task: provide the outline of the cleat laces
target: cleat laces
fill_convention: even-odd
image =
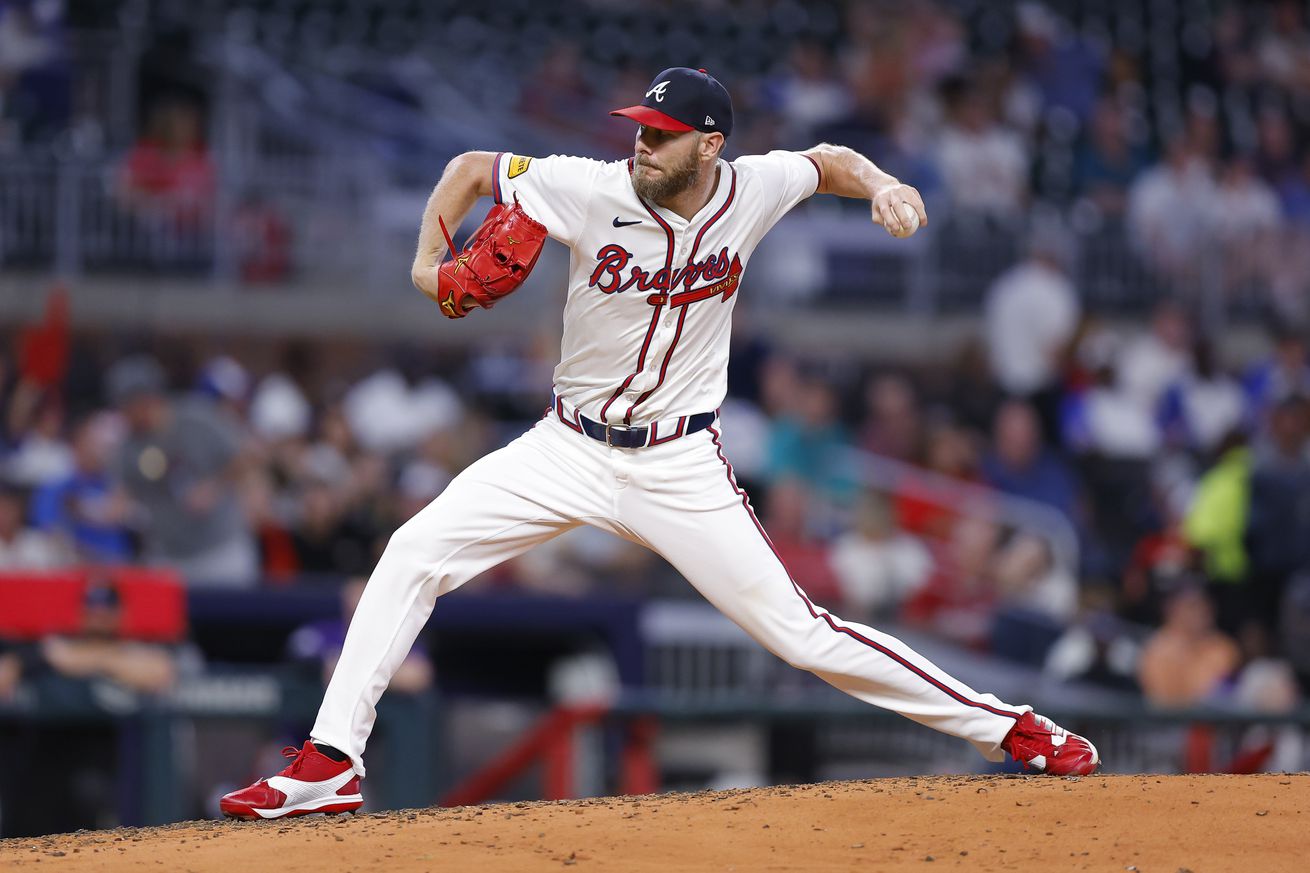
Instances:
[[[282,770],[278,775],[283,776],[293,776],[299,771],[307,755],[307,746],[298,749],[294,746],[287,746],[282,749],[281,753],[285,758],[292,759],[292,763]]]

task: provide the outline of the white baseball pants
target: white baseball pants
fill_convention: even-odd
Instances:
[[[812,603],[778,558],[723,455],[716,426],[658,445],[637,449],[612,448],[570,428],[552,411],[523,436],[467,468],[431,503],[396,531],[367,584],[310,736],[348,753],[359,776],[366,774],[361,758],[374,724],[377,702],[429,617],[437,599],[490,568],[580,524],[590,524],[646,546],[665,558],[714,605],[774,654],[862,700],[973,743],[988,760],[1003,760],[999,745],[1027,706],[1012,706],[957,681],[895,638],[863,625],[842,621]]]

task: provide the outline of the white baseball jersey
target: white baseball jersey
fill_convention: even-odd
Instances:
[[[611,162],[564,156],[537,158],[499,154],[494,163],[494,197],[498,203],[512,203],[516,196],[526,212],[546,226],[550,236],[572,249],[560,363],[553,374],[556,394],[587,417],[610,424],[646,425],[655,420],[716,410],[726,396],[731,316],[750,255],[770,228],[797,203],[814,194],[821,180],[818,166],[810,157],[792,152],[778,151],[717,163],[718,184],[708,202],[691,220],[638,198],[631,181],[631,160]]]

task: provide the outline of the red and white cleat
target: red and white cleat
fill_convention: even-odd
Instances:
[[[1066,731],[1047,718],[1028,711],[1019,719],[1001,744],[1004,750],[1025,766],[1050,775],[1088,775],[1096,771],[1100,762],[1097,750],[1092,743],[1083,737]]]
[[[337,762],[319,752],[311,741],[306,741],[301,750],[291,746],[283,749],[283,756],[293,758],[292,763],[275,776],[260,780],[248,787],[222,796],[219,809],[227,817],[242,819],[271,819],[315,813],[335,813],[356,811],[362,804],[359,778],[353,771],[351,761]]]

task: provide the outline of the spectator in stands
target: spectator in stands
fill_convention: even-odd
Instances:
[[[988,352],[994,376],[1008,396],[1029,400],[1040,413],[1046,438],[1055,439],[1058,430],[1061,366],[1079,319],[1080,305],[1076,291],[1066,272],[1070,255],[1068,243],[1058,231],[1036,226],[1033,231],[1028,258],[1001,275],[988,289],[984,303],[984,321]]]
[[[1295,131],[1286,109],[1275,102],[1264,107],[1256,120],[1255,166],[1262,179],[1281,193],[1287,183],[1298,176],[1298,154]]]
[[[1024,74],[1040,92],[1044,108],[1063,110],[1079,123],[1085,122],[1092,112],[1105,63],[1101,53],[1077,36],[1066,22],[1059,20],[1047,6],[1034,2],[1020,3],[1017,12],[1019,61]]]
[[[49,534],[24,524],[25,492],[0,478],[0,570],[45,570],[67,565],[72,562],[72,556],[62,543]]]
[[[1225,288],[1232,292],[1240,292],[1255,283],[1264,285],[1276,272],[1278,234],[1283,219],[1281,205],[1274,190],[1255,174],[1251,157],[1239,154],[1234,156],[1223,166],[1214,198],[1210,204],[1209,223],[1214,242],[1223,256],[1221,263]]]
[[[71,472],[73,465],[72,453],[64,437],[64,405],[54,392],[38,388],[30,415],[31,420],[26,429],[17,434],[17,444],[0,469],[1,473],[12,482],[28,488],[36,488],[48,481],[64,477]]]
[[[1077,354],[1082,383],[1064,397],[1061,410],[1061,426],[1062,440],[1067,448],[1083,457],[1140,461],[1148,459],[1160,448],[1160,434],[1156,409],[1146,405],[1130,392],[1123,374],[1126,368],[1120,361],[1120,343],[1117,337],[1106,331],[1094,331],[1083,335]]]
[[[1190,319],[1180,304],[1170,300],[1162,300],[1153,310],[1149,328],[1127,341],[1119,356],[1116,367],[1120,384],[1130,399],[1149,415],[1157,415],[1165,391],[1188,373],[1192,364],[1192,331]]]
[[[1201,154],[1184,136],[1177,135],[1168,143],[1164,162],[1141,173],[1131,187],[1128,200],[1128,216],[1130,240],[1147,263],[1167,276],[1180,279],[1197,278],[1209,233],[1209,209],[1216,193],[1210,168]]]
[[[949,539],[933,545],[933,572],[927,582],[910,596],[903,605],[902,616],[906,621],[922,625],[943,636],[967,645],[984,646],[990,632],[998,594],[992,572],[994,561],[1004,533],[1001,526],[983,514],[961,515],[949,529]]]
[[[452,479],[456,470],[462,467],[462,447],[452,431],[444,431],[432,434],[419,446],[413,457],[406,462],[400,472],[396,485],[402,503],[396,516],[407,520],[425,507],[442,492]]]
[[[818,514],[811,490],[804,480],[792,477],[778,480],[769,489],[763,521],[774,549],[792,576],[814,601],[835,607],[840,604],[843,592],[832,565],[827,545],[814,533],[814,521]]]
[[[16,747],[6,749],[4,767],[0,767],[0,787],[4,787],[6,804],[2,832],[6,835],[30,835],[104,826],[106,811],[114,808],[116,729],[108,723],[75,721],[64,725],[41,723],[18,733]],[[123,633],[123,611],[117,589],[108,581],[95,579],[88,586],[83,598],[82,626],[74,633],[49,636],[22,650],[24,681],[55,686],[72,682],[110,683],[122,690],[149,695],[162,694],[173,688],[179,676],[196,672],[202,667],[198,650],[188,645],[172,646],[127,638]],[[44,790],[32,793],[30,786],[40,781]],[[125,698],[121,690],[109,698],[120,702]]]
[[[1211,700],[1221,693],[1224,683],[1233,678],[1240,664],[1240,650],[1233,639],[1217,629],[1214,624],[1214,608],[1203,592],[1196,588],[1186,588],[1176,593],[1166,602],[1164,623],[1146,643],[1139,662],[1138,679],[1147,699],[1159,707],[1180,708],[1198,705]]]
[[[354,576],[341,587],[341,602],[342,614],[340,618],[322,620],[298,628],[288,640],[288,657],[295,662],[308,666],[325,685],[329,680],[339,658],[348,625],[365,591],[367,579]],[[410,694],[422,693],[432,687],[434,675],[430,656],[421,642],[417,642],[390,680],[389,691]]]
[[[244,429],[252,392],[251,378],[247,368],[229,354],[213,356],[203,364],[197,377],[195,388],[197,393],[212,401],[223,415],[229,417],[236,426]]]
[[[1277,629],[1279,648],[1298,672],[1302,689],[1310,689],[1310,570],[1301,570],[1288,581],[1280,611]]]
[[[40,658],[47,669],[60,676],[77,679],[104,678],[131,690],[147,693],[161,693],[172,687],[178,675],[180,650],[175,651],[166,646],[127,639],[122,636],[122,605],[116,588],[108,581],[94,580],[88,585],[84,599],[82,626],[78,634],[47,636],[39,645]]]
[[[854,482],[845,454],[851,442],[838,416],[838,400],[834,388],[821,378],[811,375],[802,377],[794,415],[775,420],[770,437],[770,476],[776,481],[791,478],[798,478],[823,498],[845,500],[853,496]]]
[[[971,337],[963,343],[947,371],[942,371],[947,383],[941,391],[934,392],[958,426],[972,432],[982,433],[989,430],[996,411],[1006,398],[1006,394],[993,375],[989,352],[985,336]]]
[[[946,190],[956,210],[969,216],[993,220],[1007,225],[1015,221],[1027,199],[1028,151],[1020,137],[1000,124],[993,107],[961,77],[943,83],[943,97],[947,118],[937,144],[937,160]]]
[[[887,614],[926,583],[932,570],[932,558],[926,547],[914,537],[897,529],[886,498],[867,491],[858,502],[853,527],[833,541],[829,560],[841,589],[843,602],[865,616],[881,616]]]
[[[1255,32],[1241,4],[1231,4],[1217,10],[1214,20],[1213,33],[1218,74],[1224,81],[1241,88],[1246,89],[1256,84],[1261,74],[1255,55]]]
[[[803,142],[814,141],[816,131],[844,117],[851,110],[852,96],[833,67],[834,59],[822,44],[803,39],[792,46],[784,72],[764,85],[764,97],[781,116],[787,141]]]
[[[170,399],[165,392],[165,376],[159,364],[147,355],[122,359],[111,368],[107,377],[108,395],[123,415],[129,430],[118,452],[115,477],[142,512],[144,555],[148,561],[177,568],[190,583],[241,586],[255,584],[259,560],[249,526],[239,502],[235,485],[239,470],[240,438],[229,423],[218,415],[212,404],[200,398]]]
[[[1290,170],[1276,181],[1275,186],[1282,212],[1290,225],[1286,230],[1293,235],[1304,234],[1310,223],[1310,151],[1302,158],[1300,166]]]
[[[1266,437],[1255,445],[1251,477],[1250,511],[1244,539],[1250,559],[1251,587],[1250,610],[1252,617],[1270,633],[1276,627],[1279,605],[1288,580],[1299,570],[1310,567],[1310,457],[1306,454],[1310,441],[1310,400],[1301,395],[1291,395],[1278,403],[1272,411]]]
[[[108,469],[120,433],[109,413],[94,413],[76,426],[72,443],[75,468],[71,473],[47,483],[32,496],[31,516],[35,527],[63,538],[72,544],[81,560],[92,563],[129,563],[134,553],[130,532],[131,506],[126,494],[114,486]]]
[[[1110,97],[1103,97],[1097,104],[1088,129],[1086,141],[1079,147],[1075,170],[1075,184],[1078,194],[1096,206],[1103,217],[1110,219],[1121,219],[1127,206],[1127,195],[1134,181],[1145,165],[1145,158],[1142,147],[1129,141],[1127,113],[1119,101]]]
[[[1310,35],[1306,31],[1303,6],[1294,0],[1278,0],[1271,5],[1270,27],[1265,30],[1257,46],[1256,57],[1264,78],[1291,92],[1310,93]]]
[[[1294,394],[1310,395],[1310,359],[1307,355],[1305,332],[1301,325],[1277,320],[1271,326],[1274,345],[1272,353],[1249,370],[1244,380],[1247,405],[1247,421],[1253,428],[1262,426],[1270,409],[1281,399]]]
[[[1139,647],[1122,622],[1112,613],[1109,593],[1101,588],[1089,588],[1083,592],[1083,601],[1079,616],[1051,645],[1045,654],[1043,674],[1062,682],[1085,682],[1129,692],[1139,692],[1136,676]]]
[[[1222,441],[1216,452],[1217,462],[1200,478],[1184,522],[1183,531],[1189,545],[1203,553],[1205,574],[1220,608],[1220,615],[1226,626],[1235,630],[1248,612],[1246,584],[1249,570],[1249,562],[1245,542],[1249,509],[1252,457],[1244,436],[1239,432],[1233,432]]]
[[[248,284],[270,284],[285,281],[291,272],[293,237],[292,226],[286,214],[273,203],[255,192],[246,195],[232,216],[232,232],[234,257],[240,265],[241,279]]]
[[[722,425],[721,441],[725,448],[725,455],[733,459],[734,471],[743,490],[752,493],[756,483],[767,478],[770,436],[772,421],[753,401],[740,396],[736,396],[730,391],[720,409],[720,418]]]
[[[203,139],[201,111],[192,103],[177,99],[162,101],[151,109],[145,135],[136,142],[126,156],[120,170],[117,193],[124,206],[150,227],[195,234],[211,217],[216,180],[214,166]]]
[[[1134,545],[1123,572],[1119,603],[1119,613],[1126,620],[1148,626],[1159,626],[1163,617],[1163,604],[1173,593],[1187,586],[1199,587],[1204,584],[1204,575],[1200,573],[1198,556],[1188,543],[1183,531],[1183,515],[1171,510],[1170,502],[1157,491],[1152,494],[1158,506],[1157,511],[1163,520],[1158,529],[1141,538]]]
[[[1018,608],[1063,623],[1073,618],[1078,604],[1078,589],[1077,580],[1069,568],[1058,561],[1049,543],[1043,538],[1033,533],[1019,531],[1013,534],[998,552],[992,563],[991,574],[995,581],[999,605]]]
[[[981,479],[978,440],[975,433],[946,422],[938,422],[928,431],[923,468],[912,472],[896,484],[895,502],[898,524],[903,530],[930,540],[948,540],[959,517],[959,506],[968,483],[977,483]]]
[[[1079,378],[1084,387],[1071,391],[1064,401],[1062,423],[1065,446],[1073,453],[1086,498],[1084,572],[1115,578],[1140,540],[1158,527],[1159,522],[1151,496],[1151,464],[1162,444],[1157,411],[1142,404],[1126,388],[1116,337],[1102,330],[1084,335],[1078,355],[1079,364],[1087,371]]]
[[[346,515],[349,508],[339,492],[334,491],[326,482],[307,479],[302,485],[297,501],[298,513],[291,531],[299,572],[312,574],[364,573],[372,563],[371,544],[367,535],[362,535],[350,525]]]
[[[866,417],[859,438],[859,445],[863,450],[903,462],[918,462],[923,452],[923,425],[917,392],[909,379],[902,375],[889,373],[875,376],[867,383],[864,394]]]
[[[1161,427],[1168,443],[1181,448],[1193,450],[1204,456],[1209,456],[1227,434],[1243,425],[1245,418],[1245,396],[1239,383],[1219,368],[1212,343],[1207,338],[1198,338],[1192,347],[1192,366],[1166,390],[1160,408]]]
[[[30,142],[52,140],[64,131],[69,119],[71,104],[71,77],[63,30],[64,4],[23,0],[10,0],[0,4],[0,146],[13,139]],[[11,119],[15,129],[13,134],[7,134],[2,123]]]
[[[983,460],[982,471],[985,482],[1003,492],[1048,505],[1062,513],[1073,523],[1079,519],[1079,490],[1073,471],[1043,443],[1039,419],[1033,407],[1024,401],[1013,400],[1006,403],[998,412],[994,424],[992,449]]]
[[[1279,224],[1281,217],[1280,205],[1274,190],[1255,173],[1251,156],[1238,154],[1230,158],[1222,169],[1214,198],[1210,202],[1210,224],[1212,231],[1229,256],[1236,255],[1254,242],[1267,237]]]

